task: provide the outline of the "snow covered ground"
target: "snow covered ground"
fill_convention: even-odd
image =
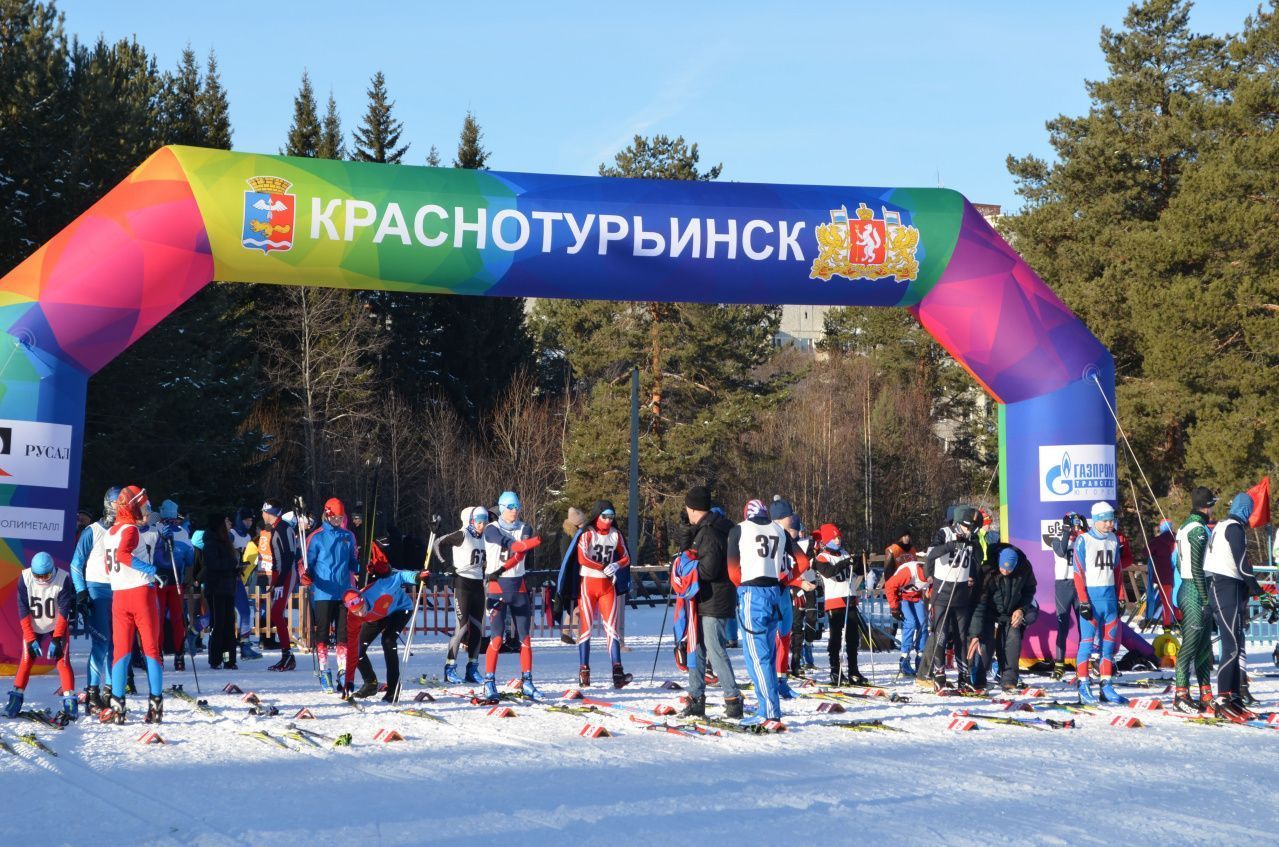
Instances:
[[[273,675],[264,669],[275,658],[243,663],[239,672],[210,671],[201,657],[201,684],[218,716],[205,715],[179,699],[168,697],[163,746],[138,744],[145,698],[131,698],[135,721],[121,728],[82,721],[59,733],[21,720],[1,723],[0,733],[19,753],[0,753],[0,844],[322,845],[471,845],[483,843],[610,845],[638,843],[721,844],[1001,844],[1273,844],[1279,821],[1274,782],[1279,754],[1279,730],[1191,725],[1176,718],[1109,707],[1105,714],[1077,716],[1057,711],[1020,712],[1020,718],[1077,719],[1078,728],[1057,730],[985,723],[975,732],[948,731],[952,709],[1007,715],[986,702],[920,694],[906,683],[891,684],[891,655],[876,655],[876,682],[912,697],[909,703],[868,702],[840,715],[819,714],[816,698],[783,703],[790,732],[772,736],[687,737],[643,730],[623,713],[590,719],[615,735],[592,740],[578,735],[587,718],[516,704],[516,718],[500,719],[434,687],[435,702],[420,704],[445,722],[405,716],[375,699],[363,714],[316,690],[306,656],[295,673]],[[664,641],[656,683],[648,684],[661,609],[628,612],[631,651],[624,659],[638,681],[620,693],[598,684],[588,694],[647,711],[661,703],[677,704],[678,692],[660,690],[662,680],[679,679]],[[545,694],[562,694],[576,675],[576,650],[555,640],[535,644],[535,675]],[[260,729],[283,738],[295,712],[306,705],[317,718],[299,724],[329,736],[351,733],[352,747],[311,747],[287,738],[288,751],[238,733]],[[406,675],[405,700],[419,692],[418,675],[441,673],[444,643],[437,640],[414,650]],[[239,696],[216,693],[230,681],[280,709],[280,717],[253,718]],[[853,732],[824,723],[879,717],[904,732]],[[54,680],[46,675],[29,686],[28,705],[55,707]],[[1279,698],[1279,677],[1256,678],[1253,689],[1270,708]],[[59,755],[55,758],[16,741],[16,734],[33,730]],[[1109,724],[1118,713],[1137,714],[1148,726],[1122,730]],[[379,745],[372,737],[383,727],[403,733],[405,742]],[[503,654],[498,679],[516,676],[517,657]],[[602,643],[595,644],[595,674],[607,675]],[[195,691],[191,671],[164,677]],[[1254,659],[1255,670],[1273,672],[1267,653]],[[1061,683],[1046,686],[1063,699],[1073,698]],[[713,691],[710,710],[721,713],[720,696]],[[746,674],[735,651],[739,679]]]

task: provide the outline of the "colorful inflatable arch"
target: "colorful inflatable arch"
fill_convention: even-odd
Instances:
[[[6,331],[0,411],[0,662],[14,662],[20,647],[14,592],[19,571],[36,551],[47,550],[65,567],[73,548],[88,378],[213,279],[474,295],[778,304],[894,306],[907,308],[999,404],[1001,514],[1004,537],[1022,547],[1037,565],[1044,608],[1052,608],[1052,558],[1043,535],[1065,511],[1115,496],[1115,425],[1106,405],[1113,402],[1114,366],[1107,350],[961,195],[949,190],[803,186],[612,179],[378,165],[169,147],[159,150],[118,186],[0,281],[0,318]],[[1051,614],[1029,643],[1031,653],[1046,655]]]

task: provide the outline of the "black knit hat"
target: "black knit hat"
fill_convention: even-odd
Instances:
[[[704,486],[693,486],[687,493],[684,502],[685,506],[696,511],[709,511],[712,504],[709,490]]]

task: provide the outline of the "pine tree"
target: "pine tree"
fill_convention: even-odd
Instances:
[[[60,198],[70,186],[63,151],[58,140],[75,138],[74,113],[70,106],[69,51],[61,17],[52,3],[13,0],[0,4],[0,222],[0,267],[7,269],[18,263],[63,227],[69,219]]]
[[[386,87],[384,74],[380,70],[373,75],[368,93],[369,103],[362,125],[355,132],[353,157],[355,161],[399,164],[411,145],[398,146],[402,132],[402,123],[392,115],[395,102],[390,100]]]
[[[317,157],[322,132],[312,85],[308,74],[304,70],[298,94],[294,100],[294,116],[288,132],[286,145],[280,152],[285,155],[308,157]]]
[[[441,163],[441,160],[439,152],[436,146],[432,144],[426,158],[425,164],[430,167],[440,167]]]
[[[227,150],[231,149],[232,141],[228,101],[220,79],[215,53],[210,51],[207,61],[206,72],[197,105],[197,111],[204,135],[203,142],[204,146]]]
[[[177,71],[165,74],[161,111],[161,123],[166,144],[204,145],[206,139],[206,126],[202,123],[200,111],[201,79],[194,51],[189,46],[182,51]]]
[[[478,169],[485,169],[489,154],[483,147],[481,143],[483,135],[481,128],[469,109],[464,119],[460,137],[456,157],[453,163],[453,168]]]
[[[324,159],[337,160],[345,159],[347,154],[340,121],[334,96],[330,91],[316,151],[316,157]]]

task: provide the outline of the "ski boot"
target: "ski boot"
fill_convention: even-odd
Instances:
[[[537,700],[541,700],[541,694],[534,684],[531,670],[521,674],[520,689],[523,695],[530,699]]]
[[[796,695],[795,693],[784,679],[779,677],[777,680],[777,690],[779,698],[787,700],[795,699]]]
[[[352,696],[358,699],[365,699],[378,693],[379,687],[378,681],[375,677],[368,680],[364,681],[360,688],[353,692]]]
[[[291,651],[283,651],[280,661],[268,667],[268,671],[275,671],[279,672],[288,671],[296,670],[296,661]]]
[[[1119,705],[1125,705],[1129,702],[1128,698],[1121,695],[1114,689],[1112,679],[1107,677],[1102,679],[1100,687],[1100,695],[1103,702]]]
[[[443,675],[444,680],[448,683],[453,684],[462,684],[465,680],[456,673],[456,662],[446,662]]]
[[[388,682],[386,690],[382,698],[381,698],[383,702],[392,703],[397,703],[400,692],[400,684],[398,681],[394,684]]]
[[[1066,666],[1064,662],[1055,662],[1051,674],[1051,678],[1054,680],[1060,680],[1066,675]]]
[[[1216,717],[1238,723],[1244,723],[1256,719],[1256,715],[1249,711],[1237,697],[1222,694],[1213,699],[1213,712]]]
[[[1246,677],[1241,682],[1239,695],[1238,699],[1242,701],[1245,706],[1250,707],[1256,706],[1259,702],[1250,694],[1249,683]]]
[[[740,720],[743,716],[743,698],[739,695],[738,697],[728,698],[725,699],[725,717],[728,719],[735,719]]]
[[[481,684],[483,680],[478,668],[478,661],[468,661],[466,667],[464,678],[466,683]]]
[[[144,719],[147,724],[157,724],[162,723],[163,715],[163,699],[162,695],[153,695],[148,697],[148,708]]]
[[[126,703],[123,697],[118,698],[113,695],[111,695],[106,706],[100,710],[98,717],[101,723],[107,723],[124,724],[126,721]]]
[[[185,660],[184,655],[180,653],[176,653],[174,656],[174,671],[185,671]]]
[[[623,688],[633,680],[633,675],[624,671],[623,666],[619,663],[612,666],[612,674],[613,688],[618,689]]]
[[[579,668],[578,680],[580,688],[585,688],[590,686],[590,669],[588,665],[581,665]]]
[[[239,647],[240,658],[247,660],[254,660],[262,658],[262,654],[255,649],[247,639],[240,642]]]
[[[830,677],[830,681],[829,683],[831,687],[841,687],[843,683],[843,677],[841,672],[837,669],[831,672]]]
[[[903,677],[910,677],[914,675],[907,657],[903,655],[900,659],[899,664],[899,675]]]
[[[494,705],[500,703],[500,698],[496,686],[494,673],[484,673],[483,691],[478,699],[482,703],[488,705]]]
[[[1079,680],[1078,689],[1079,701],[1081,705],[1095,706],[1099,704],[1099,700],[1093,690],[1091,679],[1085,677]]]
[[[700,717],[705,717],[705,697],[701,696],[697,697],[689,696],[682,710],[677,713],[677,717],[683,718]]]
[[[1273,660],[1276,667],[1279,667],[1279,645],[1276,646],[1273,653]]]
[[[1201,703],[1191,698],[1188,693],[1188,689],[1184,688],[1176,688],[1173,701],[1173,709],[1178,712],[1185,714],[1191,714],[1198,715],[1202,713],[1203,709]]]
[[[718,686],[719,682],[718,676],[714,674],[715,673],[708,668],[703,674],[704,685],[711,687]]]
[[[84,693],[85,715],[97,715],[104,706],[100,693],[99,686],[86,686]]]
[[[21,710],[24,700],[24,692],[18,689],[10,690],[8,702],[4,711],[5,716],[9,718],[16,718]]]
[[[869,686],[869,681],[855,669],[850,669],[844,676],[844,680],[846,685],[856,686],[860,687]]]
[[[134,675],[134,670],[132,665],[130,665],[127,673],[126,688],[126,695],[138,693],[137,692]]]
[[[1212,712],[1214,697],[1211,685],[1201,685],[1199,689],[1200,709],[1201,712]]]
[[[63,707],[59,716],[60,720],[64,725],[75,721],[78,717],[78,698],[74,692],[65,692],[63,699]]]

